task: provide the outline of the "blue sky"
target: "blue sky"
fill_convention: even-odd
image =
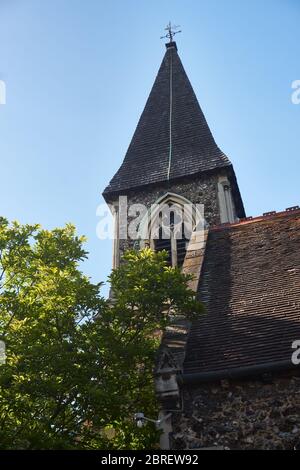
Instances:
[[[102,201],[101,192],[121,163],[165,52],[164,42],[159,39],[168,20],[181,25],[183,32],[176,38],[181,58],[217,142],[234,164],[248,216],[257,215],[270,210],[281,210],[299,203],[299,139],[300,105],[291,104],[292,82],[300,78],[299,55],[300,33],[300,4],[299,0],[131,0],[0,0],[0,80],[5,81],[7,89],[7,104],[0,107],[0,157],[1,163],[0,214],[23,223],[37,222],[48,228],[61,226],[70,221],[76,225],[79,233],[88,236],[87,250],[91,253],[83,269],[94,281],[105,280],[111,268],[111,241],[99,241],[96,236],[96,207]]]

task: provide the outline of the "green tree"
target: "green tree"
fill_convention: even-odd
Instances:
[[[203,309],[187,286],[188,277],[181,274],[179,270],[167,267],[164,253],[156,254],[149,250],[126,253],[124,263],[111,274],[110,280],[114,298],[113,303],[104,299],[100,294],[101,284],[95,285],[80,271],[79,264],[88,256],[83,247],[84,238],[77,237],[73,226],[47,231],[36,225],[9,224],[5,219],[0,219],[0,339],[6,343],[6,363],[0,366],[0,449],[137,449],[154,447],[157,441],[157,433],[153,426],[137,429],[132,418],[134,412],[141,410],[153,417],[157,414],[152,375],[155,358],[160,337],[157,333],[170,322],[170,313],[183,312],[190,318]]]

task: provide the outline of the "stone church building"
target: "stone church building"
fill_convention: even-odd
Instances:
[[[255,218],[247,217],[233,166],[229,159],[216,144],[179,57],[175,41],[166,44],[167,49],[154,84],[123,162],[103,194],[106,201],[113,208],[118,236],[119,196],[128,196],[128,206],[140,202],[150,208],[154,204],[204,204],[205,234],[201,238],[196,230],[189,240],[140,240],[158,250],[168,250],[170,264],[180,266],[183,272],[195,275],[190,285],[206,308],[206,313],[190,325],[184,318],[176,318],[173,325],[165,332],[155,373],[156,390],[161,407],[161,417],[167,417],[163,422],[162,448],[180,449],[300,449],[300,366],[291,357],[300,358],[295,352],[295,341],[300,342],[300,209],[297,205],[279,213],[271,212]],[[137,243],[116,237],[114,248],[114,266],[118,265],[123,251]]]

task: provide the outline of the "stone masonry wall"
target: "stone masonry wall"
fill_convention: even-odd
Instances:
[[[218,191],[217,184],[220,173],[217,175],[204,176],[191,180],[176,182],[164,183],[158,186],[146,188],[142,190],[137,190],[133,193],[128,194],[128,206],[132,204],[144,204],[149,208],[161,197],[168,193],[173,193],[184,197],[194,204],[204,204],[204,212],[206,221],[211,225],[218,225],[220,222],[220,212],[218,198]],[[129,248],[133,248],[134,242],[131,240],[120,240],[120,255]]]
[[[176,450],[206,448],[232,449],[285,450],[300,449],[300,373],[297,371],[274,378],[272,383],[264,383],[260,381],[250,381],[230,383],[223,380],[221,384],[214,384],[188,387],[183,391],[184,413],[173,413],[173,432],[171,436],[171,449]]]

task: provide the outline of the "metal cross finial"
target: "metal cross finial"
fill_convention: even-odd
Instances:
[[[170,43],[173,42],[173,39],[175,35],[182,32],[181,30],[177,31],[180,26],[172,26],[171,22],[170,21],[165,30],[169,32],[164,36],[161,37],[161,39],[165,39],[166,38],[170,40]]]

